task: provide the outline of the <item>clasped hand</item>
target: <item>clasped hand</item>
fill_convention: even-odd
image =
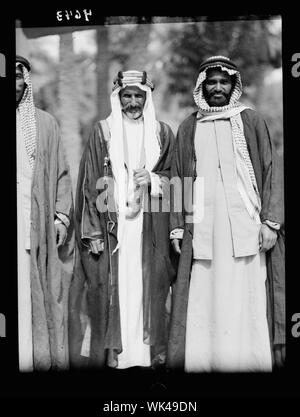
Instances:
[[[151,180],[149,172],[145,169],[141,168],[143,169],[137,169],[133,170],[134,174],[133,177],[134,183],[135,185],[144,186],[149,185],[151,182]]]
[[[62,223],[57,223],[59,224],[55,224],[56,237],[57,247],[58,248],[63,245],[64,245],[67,237],[67,230],[66,226]]]
[[[175,238],[171,240],[172,245],[175,252],[176,253],[180,255],[181,253],[181,249],[182,239],[179,239]]]
[[[269,250],[275,245],[277,238],[277,232],[268,227],[266,224],[262,224],[259,234],[259,249],[261,252],[265,252]]]
[[[98,254],[104,250],[104,243],[102,239],[90,239],[89,242],[89,251],[93,253],[94,254]]]

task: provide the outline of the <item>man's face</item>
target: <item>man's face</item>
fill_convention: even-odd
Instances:
[[[137,119],[142,115],[144,106],[146,99],[146,92],[142,90],[136,86],[127,86],[119,92],[120,99],[122,110],[129,118],[133,119]]]
[[[233,87],[233,82],[231,76],[226,72],[219,69],[207,69],[207,76],[203,84],[203,91],[204,97],[206,101],[211,107],[220,106],[224,106],[228,104],[230,100],[231,94]]]
[[[22,71],[20,67],[16,67],[16,101],[17,105],[21,100],[25,89],[25,83]]]

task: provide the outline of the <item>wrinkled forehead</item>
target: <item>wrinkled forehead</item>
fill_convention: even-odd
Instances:
[[[126,93],[133,94],[140,94],[145,95],[146,93],[146,92],[137,86],[126,86],[126,87],[120,90],[120,94],[122,95]]]

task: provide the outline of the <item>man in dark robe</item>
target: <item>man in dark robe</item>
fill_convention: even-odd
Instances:
[[[216,56],[208,59],[201,64],[197,82],[193,96],[199,110],[186,119],[179,127],[171,170],[172,177],[179,177],[183,185],[182,191],[174,195],[174,204],[181,200],[183,209],[171,211],[171,239],[175,251],[179,256],[178,274],[174,285],[167,364],[172,368],[181,368],[189,372],[222,371],[270,371],[274,365],[282,366],[285,349],[285,317],[283,179],[281,163],[265,122],[257,112],[243,105],[238,101],[242,93],[241,77],[235,64],[228,57]],[[192,179],[192,184],[184,179]]]
[[[18,261],[19,367],[21,371],[60,369],[68,369],[67,307],[68,291],[72,273],[72,260],[74,245],[74,235],[71,221],[73,206],[70,175],[56,120],[48,113],[39,109],[34,106],[30,73],[30,62],[25,58],[17,55],[16,64],[17,171]]]
[[[166,302],[174,272],[170,259],[169,222],[169,212],[159,207],[164,197],[164,179],[169,177],[174,137],[169,126],[156,120],[152,97],[153,85],[145,72],[128,71],[120,72],[115,80],[111,97],[111,114],[107,119],[97,122],[87,144],[80,164],[75,207],[75,223],[77,248],[74,275],[70,291],[70,327],[69,332],[71,365],[99,367],[107,366],[117,368],[161,366],[165,364],[167,341],[167,319]]]

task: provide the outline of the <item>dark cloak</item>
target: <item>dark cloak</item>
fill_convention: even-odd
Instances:
[[[285,345],[285,271],[284,258],[285,254],[284,241],[284,206],[283,183],[283,165],[272,141],[265,121],[255,111],[247,109],[241,113],[248,150],[254,170],[262,204],[262,208],[260,213],[261,221],[268,220],[279,223],[281,226],[275,246],[266,253],[267,273],[266,287],[267,291],[267,313],[271,347],[273,355],[276,347]],[[184,369],[185,351],[185,335],[189,285],[192,262],[192,252],[193,224],[184,221],[186,215],[193,214],[184,210],[177,212],[172,211],[173,203],[171,203],[170,230],[177,228],[184,229],[181,251],[176,281],[173,286],[173,293],[167,363],[170,368]],[[192,189],[184,190],[183,177],[189,177],[196,178],[196,158],[194,144],[197,111],[182,122],[178,130],[173,157],[171,172],[172,177],[181,177],[183,186],[182,198],[186,193],[192,202]],[[182,207],[185,207],[182,199]]]
[[[103,121],[96,124],[84,151],[79,169],[75,207],[75,223],[76,249],[74,274],[70,289],[69,308],[69,329],[70,365],[76,367],[84,366],[101,367],[106,366],[117,367],[117,355],[122,349],[118,292],[118,251],[112,253],[117,244],[117,215],[111,206],[106,213],[100,213],[96,206],[96,200],[101,190],[96,190],[96,181],[105,175],[112,178],[112,171],[110,162],[105,169],[105,158],[109,158],[107,146],[109,139],[109,132],[105,128]],[[169,213],[162,210],[155,212],[148,211],[143,213],[143,243],[142,254],[144,343],[151,345],[151,362],[153,367],[161,365],[165,362],[167,345],[167,323],[166,300],[175,272],[170,259]],[[152,171],[162,177],[169,178],[170,174],[172,149],[174,144],[174,136],[169,126],[162,122],[158,122],[161,147],[160,157]],[[80,355],[85,325],[81,325],[84,310],[91,323],[90,355],[88,359]],[[99,256],[89,252],[82,235],[89,237],[98,236],[104,240],[104,250]]]
[[[72,274],[74,245],[73,210],[72,187],[69,169],[59,132],[58,124],[51,114],[36,108],[37,133],[36,150],[36,158],[31,191],[31,233],[30,237],[31,271],[32,320],[33,332],[33,354],[34,370],[60,370],[67,369],[69,365],[67,311],[69,287]],[[55,213],[61,213],[67,215],[71,221],[65,245],[57,249],[56,234],[54,223]]]

